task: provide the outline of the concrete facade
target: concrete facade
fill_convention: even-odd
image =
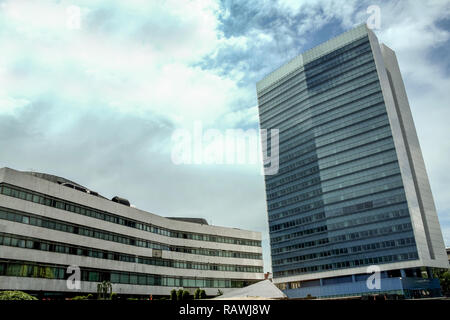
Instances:
[[[201,287],[209,295],[215,295],[219,289],[224,292],[231,290],[231,282],[238,286],[249,284],[263,279],[261,237],[261,233],[231,228],[173,220],[121,204],[18,171],[3,167],[0,171],[0,186],[6,186],[27,192],[44,196],[121,217],[169,231],[165,234],[151,232],[54,207],[55,206],[37,203],[9,195],[0,194],[0,208],[26,216],[26,223],[0,218],[0,235],[26,239],[38,239],[47,243],[65,244],[72,247],[89,248],[104,252],[108,252],[146,258],[155,260],[160,259],[167,263],[200,264],[202,269],[171,267],[134,262],[120,261],[95,257],[4,245],[0,245],[0,262],[16,261],[47,265],[55,265],[63,267],[73,266],[106,272],[127,272],[139,275],[150,275],[174,278],[178,280],[189,279],[191,285],[169,286],[152,286],[112,282],[114,292],[125,294],[156,295],[168,295],[172,289],[197,287],[197,284],[211,283],[215,281],[225,281],[225,285],[219,284],[213,287]],[[73,292],[67,288],[66,279],[47,279],[10,276],[7,272],[8,265],[0,277],[0,290],[15,289],[33,291]],[[163,250],[117,242],[31,224],[31,217],[64,223],[71,226],[86,227],[129,238],[135,243],[141,241],[148,241],[164,248]],[[207,241],[171,236],[173,233],[206,235],[211,238],[215,236],[226,240]],[[96,292],[98,281],[82,281],[81,293]],[[191,249],[213,250],[226,256],[186,253],[182,251]],[[249,271],[230,271],[236,266],[252,269]],[[232,238],[237,239],[245,244],[224,243]],[[217,270],[207,264],[217,266],[224,270]],[[240,253],[247,255],[240,257]]]

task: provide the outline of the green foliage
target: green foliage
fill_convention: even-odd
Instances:
[[[74,296],[76,297],[71,298],[71,300],[88,300],[88,296]]]
[[[223,294],[223,292],[219,289],[218,288],[217,295],[218,296],[224,295]]]
[[[199,298],[200,300],[200,290],[201,292],[200,288],[197,288],[194,293],[194,299],[198,300]]]
[[[88,294],[87,297],[87,299],[92,300],[93,298],[93,294]]]
[[[206,299],[207,295],[206,297],[206,293],[205,290],[201,289],[200,292],[200,299]]]
[[[117,293],[113,292],[112,292],[110,296],[111,298],[111,300],[117,300],[118,298]]]
[[[189,300],[190,297],[189,292],[190,291],[184,290],[182,294],[182,300]]]
[[[434,272],[434,276],[435,276],[439,279],[443,295],[448,296],[450,296],[450,269],[446,270],[443,270]]]
[[[131,300],[135,301],[136,300],[140,300],[137,298],[133,297],[129,297],[125,300]]]
[[[177,292],[177,300],[180,301],[182,300],[183,293],[183,289],[179,289]]]
[[[101,300],[109,300],[111,299],[112,291],[112,284],[108,281],[104,281],[100,283],[97,286],[98,299]]]
[[[170,292],[170,300],[174,300],[173,301],[177,300],[177,291],[174,289],[173,288]]]
[[[1,292],[0,293],[0,300],[38,300],[37,298],[26,293],[21,291],[3,291]]]

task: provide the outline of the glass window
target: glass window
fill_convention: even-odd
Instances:
[[[11,194],[11,189],[8,187],[3,187],[3,194],[10,196]]]
[[[112,274],[111,272],[111,282],[114,283],[119,283],[120,281],[120,274],[118,273],[113,272]]]
[[[87,281],[99,281],[99,272],[94,271],[90,271],[89,274],[89,280]]]
[[[64,210],[65,208],[65,204],[62,202],[58,201],[57,200],[55,204],[56,208],[58,208]]]
[[[131,274],[130,277],[130,284],[137,284],[138,282],[138,278],[136,274]]]
[[[25,248],[26,241],[22,239],[18,241],[18,246],[22,248]]]
[[[10,246],[11,244],[11,238],[6,236],[5,236],[3,240],[3,244],[6,246]]]
[[[120,283],[128,284],[130,279],[129,278],[129,274],[127,273],[121,273],[120,276]]]
[[[138,284],[141,285],[145,285],[147,284],[147,280],[145,275],[139,275],[138,280]]]
[[[26,243],[26,248],[30,248],[29,249],[33,248],[33,241],[31,240],[27,240]]]
[[[18,197],[19,193],[16,189],[11,189],[11,196],[14,197]]]
[[[18,246],[18,239],[14,238],[11,238],[11,246]]]

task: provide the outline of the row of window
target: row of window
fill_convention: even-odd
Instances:
[[[131,255],[122,253],[100,250],[51,241],[0,233],[0,245],[24,248],[61,253],[75,255],[92,257],[96,258],[120,261],[143,264],[176,268],[204,270],[224,271],[237,272],[247,272],[262,273],[264,268],[257,266],[249,266],[218,264],[212,264],[184,261],[172,260]]]
[[[296,91],[296,87],[302,89],[304,85],[309,85],[309,79],[313,79],[318,77],[327,78],[322,76],[336,72],[336,67],[340,68],[342,66],[351,67],[365,61],[364,59],[372,59],[370,52],[370,46],[366,43],[358,46],[358,47],[350,49],[350,47],[346,52],[334,57],[323,65],[314,67],[314,70],[308,70],[308,72],[301,72],[288,80],[283,85],[279,85],[272,89],[270,96],[265,93],[258,95],[258,102],[262,112],[268,112],[267,107],[279,102],[282,97],[287,96],[289,92]],[[360,63],[355,63],[356,61]]]
[[[314,155],[306,155],[309,157],[305,159],[296,159],[293,163],[280,168],[278,175],[270,176],[267,179],[269,184],[275,181],[283,179],[282,175],[291,173],[300,170],[304,170],[299,173],[305,176],[318,172],[320,167],[321,172],[327,170],[335,170],[337,166],[344,165],[367,157],[376,155],[380,153],[394,150],[394,145],[391,135],[378,141],[363,145],[350,150],[343,152],[336,153],[331,156],[319,159],[316,154]],[[314,167],[306,169],[304,168],[308,165],[315,165]]]
[[[368,43],[367,36],[366,36],[334,51],[319,59],[309,62],[305,67],[299,68],[286,75],[281,79],[278,80],[259,92],[259,96],[261,99],[266,98],[270,98],[271,96],[279,94],[279,92],[287,90],[292,83],[296,83],[299,77],[304,77],[305,70],[307,67],[308,74],[314,70],[319,73],[328,68],[341,63],[346,60],[343,58],[353,58],[352,52],[360,50],[364,50]],[[320,60],[321,64],[318,63]]]
[[[282,271],[274,271],[273,274],[274,278],[278,277],[282,277],[302,274],[306,273],[319,272],[333,270],[337,269],[358,267],[377,264],[391,263],[396,262],[408,260],[418,260],[418,255],[416,251],[399,254],[368,258],[334,263],[328,264],[311,266],[288,270]]]
[[[154,286],[185,287],[216,288],[238,288],[249,284],[249,281],[242,280],[226,279],[197,278],[179,277],[173,277],[150,274],[123,272],[115,272],[108,270],[98,270],[87,268],[81,268],[81,281],[99,282],[104,281],[109,281],[113,283]],[[10,261],[0,260],[0,276],[26,277],[52,279],[66,279],[73,273],[67,273],[67,266],[38,264],[32,262],[14,261]]]
[[[353,175],[362,172],[369,172],[372,170],[379,170],[380,167],[385,165],[394,166],[397,161],[396,155],[390,151],[372,156],[370,160],[366,158],[352,162],[351,165],[340,165],[339,168],[334,167],[333,170],[327,169],[321,170],[320,177],[313,176],[312,178],[298,179],[308,173],[310,169],[283,178],[275,182],[266,185],[266,189],[269,194],[267,195],[267,199],[271,199],[310,187],[320,183],[325,186],[329,184],[336,184],[350,175]],[[317,160],[315,156],[304,160],[311,163]],[[274,220],[281,215],[271,215],[269,220]]]
[[[31,215],[27,213],[20,212],[9,210],[11,209],[0,208],[0,219],[8,220],[60,231],[77,234],[100,239],[110,241],[141,247],[179,252],[193,254],[212,256],[228,257],[248,259],[262,259],[262,255],[256,253],[240,252],[199,248],[181,247],[168,245],[154,242],[142,239],[125,236],[101,230],[68,223],[57,220]]]
[[[354,93],[363,88],[373,88],[372,92],[375,92],[379,86],[379,82],[374,65],[364,71],[341,80],[341,83],[337,86],[328,86],[327,90],[322,93],[315,92],[306,94],[295,98],[289,105],[283,107],[283,112],[281,112],[280,105],[273,105],[272,109],[278,113],[265,114],[261,119],[261,128],[279,128],[278,124],[286,121],[306,111],[310,112],[309,117],[311,116],[311,111],[322,104],[332,100],[339,96],[349,94],[348,101],[353,100]],[[364,95],[368,94],[365,91]]]
[[[365,120],[381,115],[386,112],[384,105],[383,98],[380,91],[376,90],[376,85],[374,88],[368,92],[361,93],[355,96],[343,97],[338,97],[330,101],[319,106],[315,106],[313,114],[306,112],[293,117],[300,122],[297,126],[289,120],[285,122],[280,130],[280,145],[282,149],[285,144],[290,143],[293,139],[297,140],[301,139],[304,143],[315,136],[320,137],[349,126],[355,123],[354,118]],[[337,124],[335,119],[339,119]]]
[[[301,111],[304,111],[298,106],[305,105],[319,101],[326,101],[321,98],[327,98],[333,95],[332,89],[351,84],[354,80],[358,78],[362,79],[366,75],[372,72],[375,68],[372,57],[370,57],[370,53],[366,53],[358,60],[359,64],[350,65],[350,71],[336,69],[332,72],[336,75],[333,79],[321,79],[321,81],[316,83],[308,77],[306,80],[306,90],[300,91],[294,87],[291,93],[286,93],[279,98],[271,101],[271,103],[265,106],[266,110],[262,116],[264,116],[265,120],[275,117],[279,114],[292,112],[293,107]],[[316,96],[320,93],[320,97]],[[308,98],[313,98],[309,100]]]
[[[302,127],[296,127],[291,129],[289,133],[281,131],[279,139],[280,151],[281,154],[288,154],[289,151],[301,145],[305,145],[309,143],[315,143],[317,147],[321,147],[330,143],[336,141],[336,137],[346,134],[346,135],[355,133],[357,129],[362,130],[367,129],[367,124],[379,121],[386,117],[386,111],[383,104],[376,101],[378,103],[364,106],[353,105],[342,110],[339,113],[333,112],[334,117],[330,119],[326,118],[321,121],[314,121],[315,125],[311,124],[312,121],[308,121],[308,130]],[[289,160],[293,156],[289,156],[283,160]],[[338,122],[334,121],[336,117],[340,118]],[[329,122],[322,123],[324,120]]]
[[[299,226],[323,220],[325,220],[327,216],[328,218],[334,217],[346,216],[354,213],[365,212],[373,208],[381,209],[387,206],[394,205],[398,205],[406,202],[406,198],[403,192],[400,194],[394,195],[390,194],[387,196],[377,199],[369,201],[364,201],[364,199],[357,199],[351,202],[355,202],[357,203],[333,209],[327,209],[327,214],[326,216],[324,212],[320,212],[313,215],[299,218],[300,219],[293,220],[295,225]],[[286,234],[281,236],[271,237],[271,244],[273,244],[285,241],[290,241],[297,237],[290,234]]]
[[[289,165],[289,161],[296,160],[300,157],[314,151],[314,152],[319,159],[338,153],[335,150],[340,150],[339,152],[349,149],[351,149],[359,145],[365,144],[370,141],[370,138],[379,132],[381,134],[386,132],[389,124],[387,117],[383,116],[383,119],[369,119],[369,122],[357,123],[360,124],[367,124],[358,130],[353,127],[339,129],[340,134],[338,135],[333,134],[332,138],[326,138],[325,142],[321,142],[322,139],[313,138],[304,143],[294,141],[288,150],[286,150],[280,158],[280,164]],[[373,125],[369,125],[370,122]]]
[[[405,223],[403,224],[399,224],[397,225],[362,231],[348,234],[345,234],[330,238],[330,243],[346,241],[347,240],[356,240],[370,238],[383,235],[402,232],[411,231],[412,229],[411,223]],[[288,264],[286,259],[280,259],[272,262],[274,268],[281,265],[285,266]],[[297,259],[295,256],[293,259]],[[295,262],[294,260],[289,262]],[[300,259],[297,260],[300,261]]]
[[[378,192],[399,188],[403,186],[402,181],[398,179],[400,174],[400,173],[393,175],[383,180],[379,180],[373,181],[359,185],[355,186],[344,194],[342,190],[335,191],[327,194],[322,194],[321,200],[323,204],[331,204],[329,203],[344,201],[353,198],[357,198],[365,195],[369,195],[374,194]],[[271,231],[279,231],[291,228],[296,226],[300,221],[294,220],[289,221],[278,224],[272,224],[269,229]],[[294,203],[295,197],[290,199],[290,202]]]
[[[382,248],[397,248],[407,246],[415,245],[414,238],[406,238],[395,240],[376,242],[364,245],[355,246],[348,248],[340,248],[322,251],[283,259],[274,260],[272,265],[282,265],[294,263],[303,261],[319,259],[334,256],[353,254],[364,252],[368,252],[381,249]]]
[[[356,226],[364,224],[373,223],[379,221],[384,221],[392,219],[396,219],[402,217],[408,216],[409,212],[407,209],[401,209],[388,212],[383,212],[380,214],[375,214],[371,213],[368,216],[351,219],[341,222],[327,225],[327,230],[333,230]],[[330,242],[330,238],[323,238],[317,240],[298,243],[291,245],[272,249],[272,255],[275,255],[288,252],[311,247],[320,246]],[[289,238],[295,238],[300,235],[294,234],[289,234]],[[333,243],[337,243],[334,240]]]
[[[270,119],[271,115],[271,111],[277,110],[277,114],[282,113],[288,109],[291,108],[293,103],[301,103],[311,96],[312,93],[323,91],[330,87],[343,84],[356,77],[372,71],[375,67],[372,56],[369,51],[358,57],[350,64],[333,69],[317,78],[307,76],[306,81],[303,81],[292,87],[290,91],[272,100],[268,103],[263,105],[259,104],[260,115]],[[333,77],[331,82],[329,76]],[[272,108],[277,105],[276,109]]]
[[[297,131],[301,134],[305,134],[313,127],[326,124],[335,119],[354,114],[366,110],[370,107],[375,106],[384,105],[384,103],[379,82],[375,81],[365,85],[364,89],[356,92],[347,91],[343,93],[314,105],[309,102],[295,113],[293,109],[287,117],[283,115],[278,118],[271,119],[264,124],[264,128],[279,128],[281,133]]]
[[[172,230],[136,221],[106,212],[73,203],[44,195],[32,191],[10,186],[2,185],[0,187],[0,193],[9,196],[19,198],[23,200],[30,201],[44,205],[49,206],[83,215],[134,228],[170,237],[215,242],[252,246],[261,246],[261,242],[255,240],[235,238],[212,235],[205,234],[191,233]]]
[[[262,122],[263,127],[278,127],[270,122],[285,120],[295,116],[300,124],[314,115],[318,115],[322,110],[331,107],[327,105],[331,100],[335,100],[339,96],[346,93],[350,87],[355,90],[362,85],[374,86],[372,91],[376,91],[376,85],[372,84],[376,79],[373,73],[375,66],[371,64],[372,66],[368,68],[365,66],[358,67],[362,71],[339,77],[338,86],[326,84],[319,89],[325,93],[312,92],[310,89],[302,93],[293,97],[281,104],[271,106],[272,110],[268,111],[272,113],[276,110],[275,118],[265,118]],[[342,104],[347,105],[356,98],[350,96],[345,99],[339,99]],[[280,130],[284,130],[291,124],[289,121],[287,125],[280,126]],[[334,101],[335,107],[339,106],[338,102]],[[261,117],[268,117],[268,115],[261,115]]]
[[[266,93],[266,89],[259,93],[258,98],[259,106],[266,103],[275,97],[279,95],[289,91],[294,87],[303,82],[306,78],[306,73],[303,67],[296,70],[291,74],[289,78],[284,77],[283,84],[279,84],[274,87],[274,84],[271,85],[272,89]],[[334,57],[322,65],[316,66],[313,72],[317,74],[323,73],[332,68],[347,61],[351,61],[363,53],[367,51],[367,43],[360,42],[356,47],[350,46],[346,48],[346,52]],[[312,75],[311,71],[308,67],[308,75]]]

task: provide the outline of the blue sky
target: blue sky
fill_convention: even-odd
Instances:
[[[255,82],[274,69],[300,53],[367,20],[367,7],[377,4],[381,10],[381,28],[375,31],[379,39],[396,51],[408,94],[446,243],[450,247],[450,164],[450,129],[447,123],[450,118],[450,1],[360,1],[306,0],[216,1],[212,0],[126,1],[0,1],[0,165],[22,170],[34,170],[63,176],[87,186],[109,197],[117,195],[127,198],[139,208],[165,216],[195,216],[205,218],[213,224],[263,231],[265,268],[270,269],[266,213],[263,180],[257,165],[174,165],[170,157],[171,135],[176,128],[190,128],[195,120],[210,128],[258,128]],[[80,9],[80,28],[73,28],[71,10],[72,5]]]

